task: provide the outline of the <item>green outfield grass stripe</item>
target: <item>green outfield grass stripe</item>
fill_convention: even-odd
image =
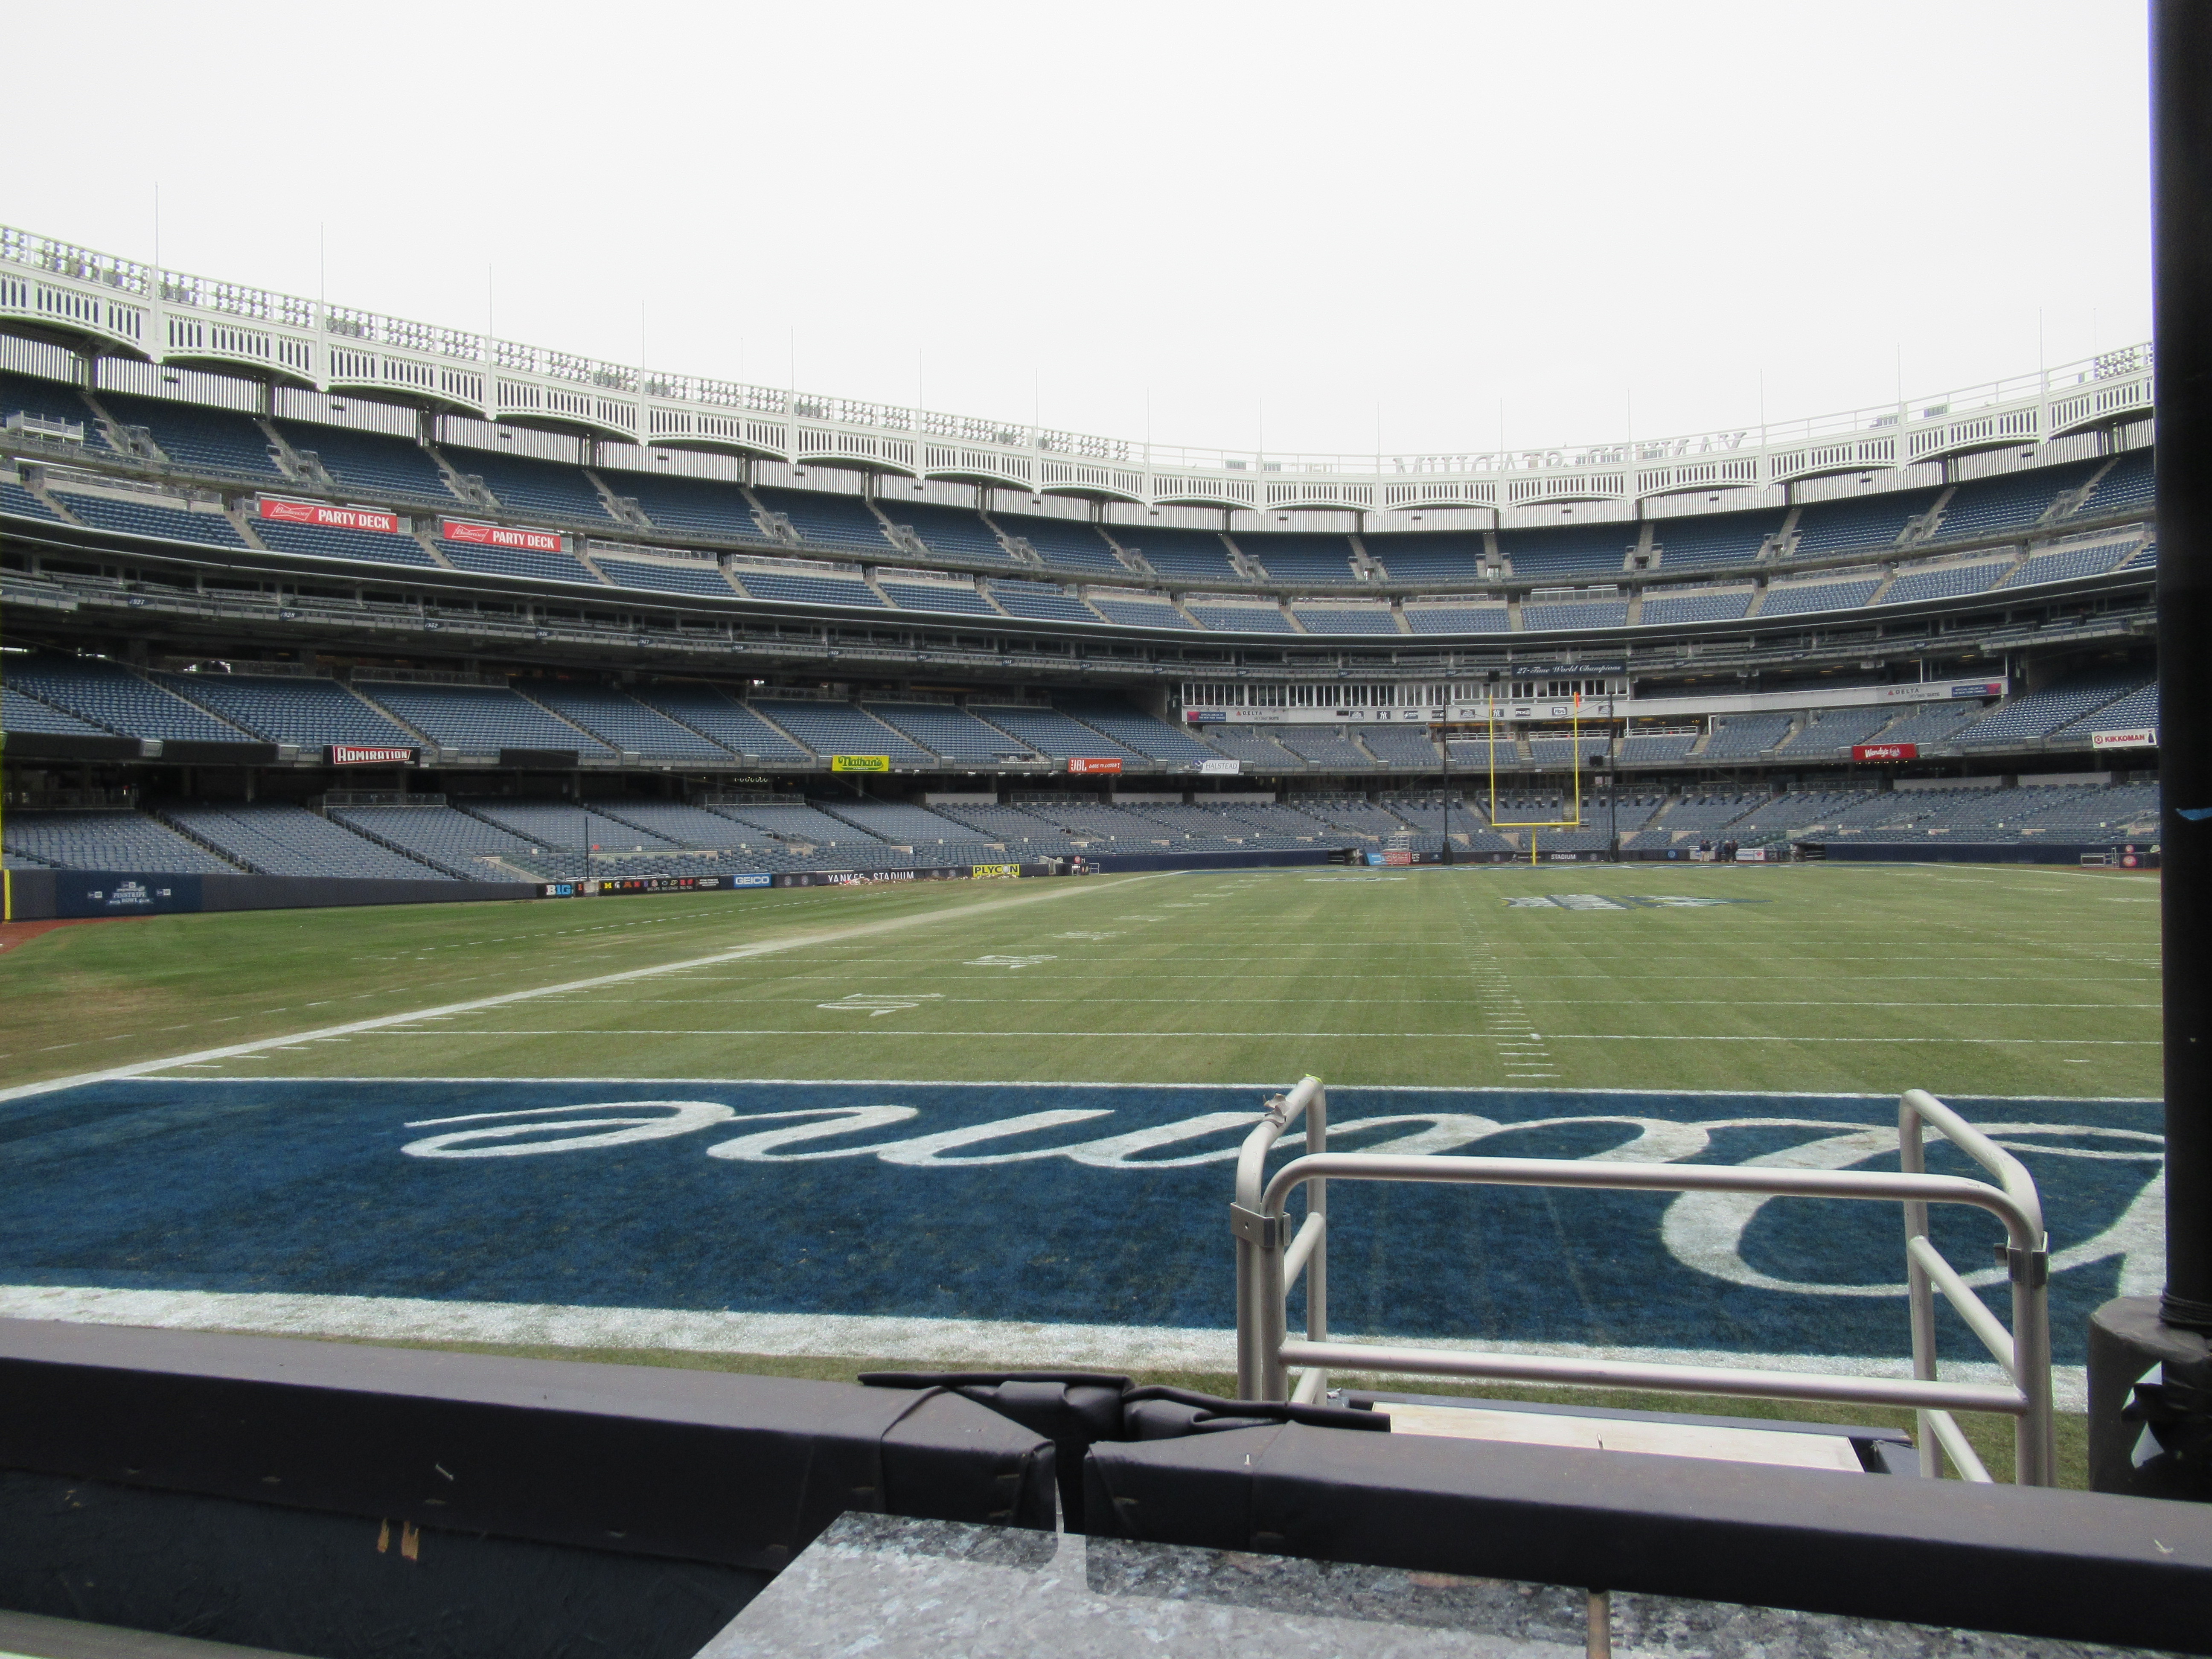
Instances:
[[[1234,1332],[1224,1329],[823,1314],[793,1315],[450,1301],[416,1298],[0,1285],[0,1316],[193,1330],[221,1330],[390,1341],[426,1340],[865,1358],[1007,1368],[1234,1370]],[[1859,1376],[1911,1376],[1909,1358],[1772,1354],[1501,1340],[1480,1344],[1487,1352]],[[2085,1368],[2054,1366],[2054,1395],[2062,1410],[2086,1409]],[[1994,1364],[1945,1361],[1947,1379],[1993,1384],[2005,1381]],[[1477,1346],[1393,1338],[1397,1346]]]
[[[1827,999],[1792,1000],[1730,999],[1638,999],[1639,1006],[1740,1007],[1814,1007],[2066,1010],[2106,1012],[2158,1011],[2160,1003],[1933,1001],[1920,1000],[1890,1001]],[[1468,998],[1397,997],[1382,998],[1332,998],[1332,1004],[1342,1006],[1467,1006]],[[594,1005],[632,1006],[727,1006],[734,998],[642,998],[594,997]],[[1085,992],[1081,1000],[1087,1004],[1182,1006],[1188,999],[1176,997],[1157,998],[1101,995]],[[1066,997],[963,997],[944,995],[935,1000],[995,1006],[1012,1004],[1065,1004]],[[1277,1006],[1279,999],[1210,995],[1206,1000],[1212,1006]],[[1583,1006],[1582,999],[1527,999],[1528,1006]],[[752,998],[749,1000],[803,1000],[814,993],[803,992],[789,997]]]
[[[182,1066],[248,1057],[310,1041],[361,1035],[410,1024],[657,976],[678,969],[770,954],[821,942],[822,935],[761,941],[699,957],[450,1005],[441,1008],[376,1018],[259,1040],[0,1090],[0,1102],[96,1081],[137,1076]],[[1131,883],[1160,879],[1158,876],[1138,875],[1107,879],[1103,886],[1076,881],[1047,884],[1042,890],[848,925],[829,935],[832,938],[868,935],[1024,906],[1084,893],[1099,893]]]
[[[458,1038],[515,1037],[768,1037],[771,1036],[955,1038],[988,1037],[1322,1039],[1384,1038],[1498,1042],[1498,1033],[1444,1030],[1274,1031],[1246,1028],[1221,1030],[1085,1030],[1074,1028],[903,1030],[842,1025],[797,1028],[653,1028],[567,1026],[546,1028],[428,1028],[413,1023],[425,1017],[411,1016],[406,1024],[381,1022],[359,1034]],[[1612,1034],[1547,1032],[1543,1041],[1587,1041],[1860,1044],[1866,1043],[2158,1047],[2157,1039],[1924,1036],[1800,1036],[1784,1035]],[[261,1049],[283,1047],[289,1040],[254,1046]]]

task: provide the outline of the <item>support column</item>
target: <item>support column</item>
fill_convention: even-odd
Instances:
[[[2089,1350],[2091,1482],[2098,1490],[2212,1501],[2212,655],[2203,644],[2212,634],[2212,9],[2191,0],[2155,0],[2151,21],[2158,510],[2160,555],[2157,587],[2160,733],[2166,1274],[2162,1297],[2116,1299],[2093,1316]]]

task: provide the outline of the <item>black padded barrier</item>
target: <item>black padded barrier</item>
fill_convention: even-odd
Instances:
[[[1291,1423],[1176,1440],[1093,1443],[1085,1462],[1086,1531],[1101,1535],[1437,1572],[1630,1591],[2203,1654],[2212,1650],[2212,1508],[2191,1504],[1942,1480],[1885,1480],[1713,1461],[1400,1435],[1359,1435]]]
[[[0,1606],[342,1659],[398,1651],[474,1656],[593,1651],[687,1656],[842,1511],[856,1510],[1051,1530],[1054,1523],[1053,1445],[1001,1415],[942,1389],[898,1389],[661,1367],[608,1365],[274,1339],[0,1320]]]

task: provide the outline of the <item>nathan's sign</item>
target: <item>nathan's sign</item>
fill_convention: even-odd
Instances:
[[[1068,759],[1068,772],[1074,774],[1120,774],[1123,769],[1123,763],[1119,757],[1074,757]]]
[[[2097,731],[2092,733],[2093,749],[2099,750],[2155,749],[2158,745],[2158,732],[2155,727]]]
[[[402,765],[413,764],[418,751],[412,746],[384,746],[332,744],[329,746],[329,762],[334,765],[360,765],[363,764]]]
[[[514,550],[552,552],[562,551],[562,537],[557,532],[541,530],[514,528],[448,520],[441,522],[441,536],[453,542]]]
[[[887,756],[848,755],[840,754],[830,756],[830,769],[836,773],[882,773],[890,771],[890,759]]]
[[[1856,744],[1851,748],[1851,757],[1854,762],[1891,763],[1910,761],[1917,757],[1917,745],[1909,743],[1880,744]]]
[[[384,534],[404,534],[399,516],[389,511],[263,497],[258,499],[258,515],[261,520],[307,526]]]

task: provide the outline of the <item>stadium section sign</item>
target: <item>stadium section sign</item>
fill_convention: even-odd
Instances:
[[[328,746],[329,763],[335,765],[370,764],[413,764],[418,751],[412,746],[375,746],[333,744]]]
[[[1075,757],[1069,758],[1067,770],[1073,774],[1092,774],[1119,775],[1122,770],[1122,761],[1115,757]]]
[[[562,537],[557,532],[542,530],[510,528],[445,519],[441,523],[441,536],[453,542],[515,550],[559,552],[562,550]]]
[[[1869,762],[1888,763],[1910,761],[1917,757],[1917,746],[1914,743],[1882,744],[1856,744],[1851,748],[1851,757],[1854,762]]]
[[[258,499],[258,515],[261,520],[321,528],[335,528],[372,533],[404,534],[399,516],[388,511],[262,497]]]
[[[2155,749],[2158,745],[2157,728],[2148,727],[2094,732],[2092,735],[2093,749],[2099,750]]]
[[[837,773],[883,773],[890,770],[890,757],[886,756],[833,755],[830,758],[832,771]]]

